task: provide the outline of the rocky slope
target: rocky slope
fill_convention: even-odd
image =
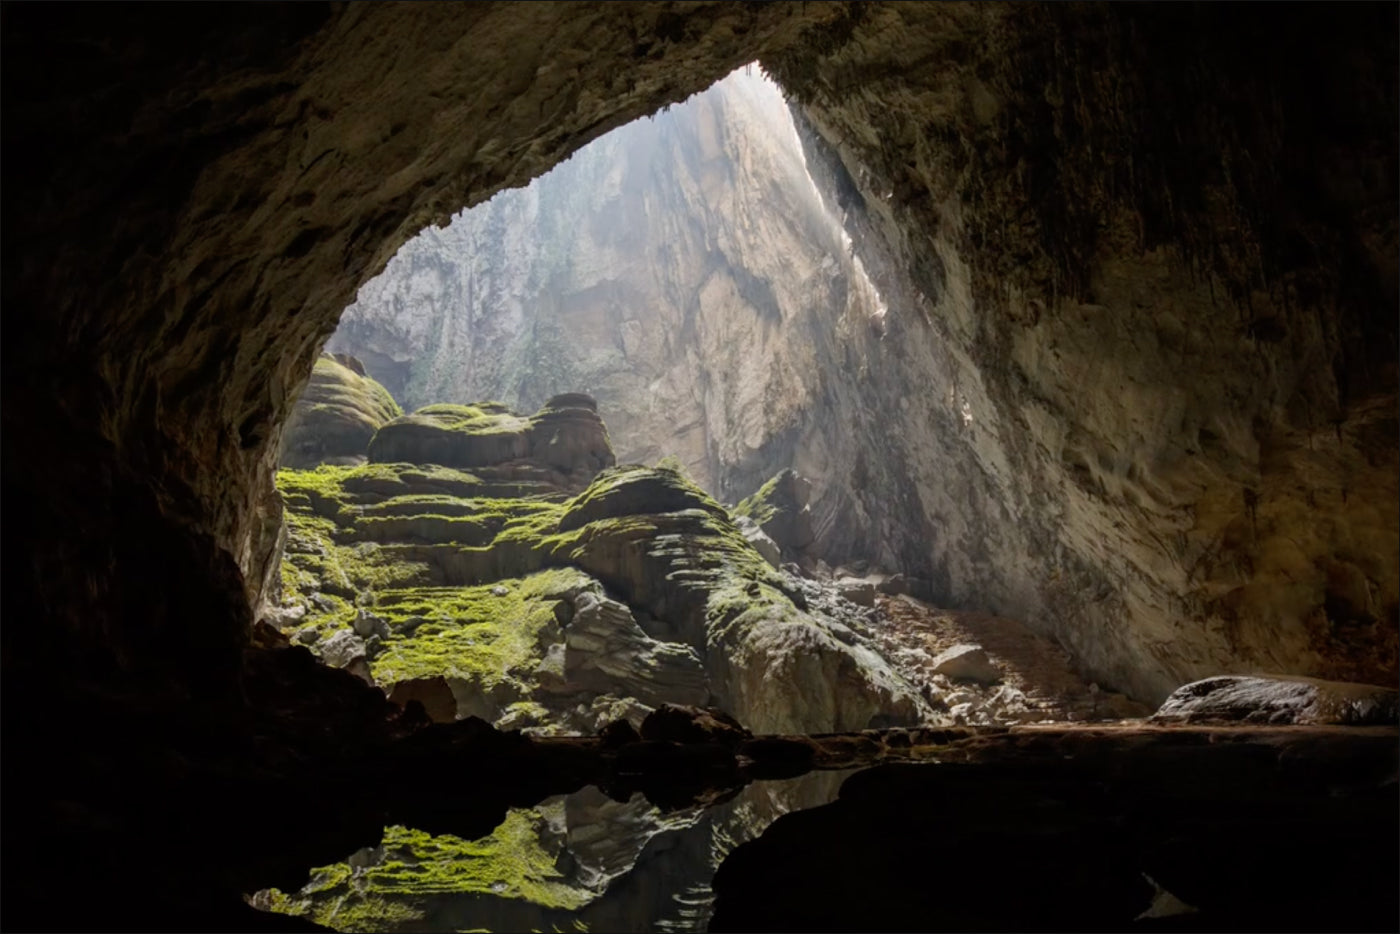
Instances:
[[[907,146],[863,137],[914,80],[877,70],[871,85],[854,45],[830,61],[850,82],[813,85],[791,123],[771,86],[742,71],[669,112],[609,134],[548,175],[411,242],[348,310],[331,345],[368,355],[408,388],[539,398],[559,378],[596,386],[630,458],[676,452],[706,488],[736,500],[780,467],[794,466],[811,478],[812,553],[834,564],[861,559],[926,580],[938,604],[1016,617],[1068,647],[1093,679],[1154,703],[1183,681],[1228,671],[1279,671],[1350,680],[1394,681],[1400,656],[1400,513],[1393,360],[1378,359],[1354,336],[1394,294],[1373,291],[1390,269],[1372,246],[1352,283],[1300,272],[1268,289],[1242,264],[1263,238],[1322,243],[1326,220],[1299,216],[1291,233],[1259,215],[1262,179],[1208,181],[1207,192],[1255,241],[1194,242],[1201,230],[1178,228],[1191,243],[1174,252],[1155,247],[1157,195],[1141,190],[1086,231],[1074,194],[1043,206],[1039,226],[975,227],[962,214],[980,198],[1017,212],[1034,193],[1015,182],[1016,138],[1054,145],[1069,131],[1006,115],[998,101],[1020,92],[1012,76],[985,77],[1003,37],[998,14],[946,11],[940,16],[973,44],[936,65],[919,58],[921,82],[962,89],[966,104],[896,105],[907,125],[942,127]],[[888,43],[894,61],[923,41],[912,12],[892,7],[870,12],[858,31]],[[1163,88],[1135,85],[1131,99],[1094,101],[1114,122],[1136,126]],[[1056,81],[1070,63],[1032,39],[1020,50]],[[1073,175],[1084,202],[1100,199],[1095,165],[1085,161]],[[1307,300],[1346,304],[1349,324],[1329,325]],[[1283,145],[1273,130],[1252,125],[1258,147]],[[999,142],[987,152],[960,142],[981,133]],[[786,82],[801,86],[806,73],[777,61]],[[938,192],[919,205],[893,195],[910,190]],[[1082,28],[1112,33],[1114,18],[1092,19]],[[933,234],[911,241],[911,223]],[[1068,28],[1048,14],[1045,29]]]
[[[816,175],[832,186],[890,308],[885,339],[852,342],[853,365],[869,375],[856,392],[868,409],[885,413],[876,430],[854,423],[873,554],[932,580],[937,603],[1016,617],[1063,644],[1098,682],[1157,703],[1178,683],[1221,672],[1272,671],[1386,684],[1395,682],[1400,611],[1395,335],[1396,279],[1395,119],[1365,102],[1396,101],[1392,39],[1359,54],[1388,64],[1353,68],[1328,57],[1362,22],[1290,17],[1281,38],[1242,57],[1233,39],[1251,18],[1223,11],[1189,25],[1183,10],[1044,8],[915,8],[865,7],[863,21],[816,64],[797,54],[772,60],[775,74],[801,98]],[[1183,69],[1172,36],[1184,29],[1201,70]]]
[[[923,697],[872,650],[870,640],[809,604],[793,578],[777,571],[751,547],[724,510],[675,468],[614,467],[606,430],[586,395],[556,395],[532,417],[516,416],[500,404],[428,406],[384,424],[368,443],[368,464],[279,473],[288,523],[282,602],[271,616],[295,642],[309,646],[328,664],[355,671],[399,701],[418,700],[439,720],[477,716],[504,726],[591,734],[620,716],[638,720],[659,703],[716,704],[760,732],[826,731],[927,722],[934,717]]]

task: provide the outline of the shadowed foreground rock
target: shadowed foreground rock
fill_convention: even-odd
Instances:
[[[760,838],[736,849],[722,865],[713,884],[718,897],[711,931],[1080,931],[1395,930],[1397,918],[1397,739],[1394,729],[1321,727],[1163,729],[1127,724],[1112,729],[1020,727],[953,742],[932,765],[889,765],[857,774],[845,783],[836,803],[779,818]]]

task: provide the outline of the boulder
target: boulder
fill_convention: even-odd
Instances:
[[[781,550],[775,541],[751,520],[744,519],[737,524],[746,541],[775,569],[779,568],[781,564]]]
[[[934,658],[930,669],[933,674],[941,674],[955,680],[973,681],[990,685],[1001,680],[1003,674],[990,660],[981,645],[963,644],[952,647]]]
[[[835,586],[842,597],[858,605],[868,607],[874,607],[876,588],[873,582],[859,578],[845,577],[836,581]]]
[[[592,398],[580,393],[555,395],[531,420],[530,437],[530,458],[560,471],[572,479],[581,489],[601,470],[615,465],[615,458],[607,431],[596,411],[597,407]]]
[[[362,606],[357,612],[356,618],[353,624],[353,628],[356,634],[366,639],[378,635],[381,639],[389,637],[389,627],[386,621]]]
[[[1294,676],[1265,675],[1261,676],[1218,676],[1190,683],[1175,690],[1152,717],[1153,721],[1195,723],[1212,721],[1281,724],[1343,724],[1350,725],[1393,724],[1397,722],[1397,690],[1373,685],[1330,681]]]
[[[384,387],[366,375],[359,361],[347,355],[322,355],[315,364],[311,378],[294,407],[284,432],[279,460],[283,467],[310,468],[323,463],[344,464],[363,462],[375,432],[384,424],[402,414],[398,405]]]
[[[686,704],[702,703],[710,695],[708,681],[701,659],[690,646],[653,639],[640,628],[626,604],[590,593],[581,593],[574,602],[575,612],[565,634],[563,657],[563,684],[553,684],[541,677],[541,687],[562,692],[588,691],[630,697],[649,705],[670,701]],[[559,654],[552,647],[543,664],[548,666]]]
[[[752,733],[730,715],[717,708],[670,704],[662,704],[643,721],[640,730],[641,739],[654,742],[673,742],[685,744],[704,743],[718,743],[729,746],[736,746],[752,738]]]
[[[355,659],[364,659],[368,653],[363,639],[350,630],[339,630],[320,644],[320,652],[322,660],[326,665],[336,668],[348,668]]]

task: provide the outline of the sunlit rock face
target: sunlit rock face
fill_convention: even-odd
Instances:
[[[1255,18],[1223,8],[1202,16],[1166,8],[862,7],[862,20],[818,57],[793,49],[765,61],[804,102],[804,114],[837,157],[824,159],[890,308],[886,338],[853,344],[865,406],[884,415],[864,464],[867,512],[909,518],[883,523],[873,553],[921,554],[941,603],[997,610],[1058,638],[1099,681],[1157,701],[1175,685],[1213,672],[1274,671],[1393,684],[1397,622],[1396,223],[1396,55],[1393,11],[1336,19],[1309,13],[1284,18],[1266,43],[1247,38]]]
[[[522,184],[607,130],[702,89],[775,44],[788,44],[841,10],[779,6],[704,6],[681,15],[664,6],[578,8],[457,6],[335,8],[300,4],[271,11],[130,11],[73,18],[37,7],[6,15],[4,35],[5,182],[5,530],[29,546],[6,550],[7,607],[47,618],[45,627],[5,627],[6,667],[56,656],[100,673],[157,671],[171,679],[189,665],[236,669],[238,647],[267,586],[281,517],[271,487],[280,429],[342,309],[409,236],[506,186]],[[151,565],[179,568],[174,584],[149,577]]]
[[[178,798],[205,762],[254,762],[257,746],[226,744],[198,705],[211,697],[244,703],[238,676],[254,605],[270,586],[280,517],[272,482],[280,428],[343,308],[412,234],[509,186],[521,186],[603,132],[685,98],[755,58],[779,78],[852,178],[840,203],[891,259],[868,264],[891,309],[882,343],[872,335],[850,351],[860,381],[828,383],[881,417],[851,429],[879,443],[850,465],[871,530],[856,544],[914,574],[921,560],[944,600],[996,609],[1058,636],[1104,684],[1155,697],[1198,675],[1247,669],[1385,681],[1395,675],[1396,571],[1396,12],[1394,6],[830,4],[665,4],[631,3],[93,7],[77,17],[60,4],[7,6],[3,32],[3,305],[4,679],[6,699],[43,697],[45,716],[13,725],[31,706],[6,703],[6,805],[28,783],[44,793],[6,812],[6,843],[37,857],[7,871],[7,918],[61,904],[71,926],[111,929],[110,911],[146,927],[163,900],[131,900],[149,881],[132,848],[184,854]],[[153,713],[178,711],[201,729],[150,731],[92,684],[118,685]],[[105,884],[72,858],[74,824],[97,838]],[[117,820],[139,789],[161,821]],[[53,722],[71,729],[61,744],[42,733]]]
[[[324,354],[316,361],[311,380],[304,389],[283,433],[279,464],[284,467],[309,468],[321,463],[350,465],[365,462],[370,440],[382,425],[402,414],[400,407],[382,386],[367,376],[360,361],[350,356]]]
[[[775,72],[802,102],[797,119],[807,164],[799,179],[788,149],[745,137],[757,121],[741,74],[680,108],[600,141],[546,178],[416,241],[351,306],[335,344],[407,371],[404,385],[539,397],[562,375],[599,388],[628,461],[676,452],[719,496],[740,497],[775,467],[792,465],[814,479],[815,552],[833,562],[863,558],[931,581],[937,602],[1017,617],[1069,647],[1092,678],[1155,703],[1180,683],[1219,672],[1276,671],[1385,683],[1394,680],[1400,594],[1394,360],[1395,245],[1392,116],[1394,89],[1367,76],[1390,73],[1394,48],[1370,48],[1355,68],[1331,62],[1331,50],[1364,41],[1364,21],[1289,22],[1314,65],[1303,68],[1256,44],[1241,58],[1231,43],[1250,23],[1214,13],[1207,28],[1175,13],[870,7],[816,60],[804,50],[770,56]],[[828,206],[854,233],[862,274],[826,224],[808,224],[810,197],[780,193],[785,182],[809,192],[808,167]],[[1183,36],[1230,81],[1178,75],[1176,36]],[[1083,69],[1115,75],[1118,96],[1077,77]],[[772,316],[743,282],[774,283]],[[856,288],[868,263],[885,301]],[[1319,86],[1342,95],[1334,105],[1317,99]]]
[[[789,462],[818,477],[833,473],[829,462],[848,459],[848,422],[867,413],[824,403],[829,383],[842,382],[848,335],[878,326],[883,307],[848,239],[808,174],[804,154],[782,93],[756,66],[748,66],[687,101],[606,135],[523,189],[510,191],[412,239],[347,309],[328,347],[357,355],[409,406],[492,398],[528,410],[556,392],[582,387],[597,398],[622,463],[647,463],[676,456],[704,488],[734,501]],[[849,498],[846,475],[818,490],[818,510]]]

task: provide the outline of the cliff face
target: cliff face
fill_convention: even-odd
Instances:
[[[791,117],[778,88],[756,68],[745,68],[681,104],[610,133],[523,189],[508,191],[409,242],[347,309],[329,346],[365,359],[369,370],[408,405],[493,398],[528,410],[555,393],[582,387],[597,398],[622,462],[650,463],[675,455],[704,487],[737,499],[793,458],[810,473],[827,474],[824,458],[856,414],[821,404],[829,382],[838,382],[848,335],[879,326],[879,299],[808,174]],[[844,494],[840,477],[828,496]]]
[[[279,520],[271,479],[282,426],[322,342],[356,289],[423,225],[540,173],[603,132],[705,86],[746,61],[765,60],[852,177],[843,201],[889,257],[876,276],[892,308],[884,341],[853,320],[845,346],[799,376],[818,381],[824,412],[873,412],[880,421],[838,422],[855,440],[797,469],[827,480],[848,469],[856,495],[815,525],[846,530],[880,562],[916,572],[921,561],[941,600],[1009,612],[1061,637],[1103,679],[1149,697],[1212,670],[1257,668],[1384,680],[1394,677],[1397,592],[1395,361],[1395,53],[1393,11],[1361,7],[1340,17],[1301,10],[1281,19],[1278,40],[1259,42],[1259,14],[1227,9],[861,5],[704,6],[683,17],[663,6],[590,8],[586,17],[533,7],[305,9],[264,21],[243,13],[98,18],[78,31],[56,14],[27,9],[6,21],[7,140],[27,142],[7,162],[5,305],[23,326],[6,330],[6,421],[12,438],[4,474],[18,508],[7,526],[31,544],[11,594],[54,626],[7,631],[8,658],[84,657],[96,672],[176,677],[189,661],[221,668],[228,689],[255,605],[268,587]],[[168,556],[180,584],[154,592],[138,582],[154,555]],[[218,622],[194,625],[216,593]]]

